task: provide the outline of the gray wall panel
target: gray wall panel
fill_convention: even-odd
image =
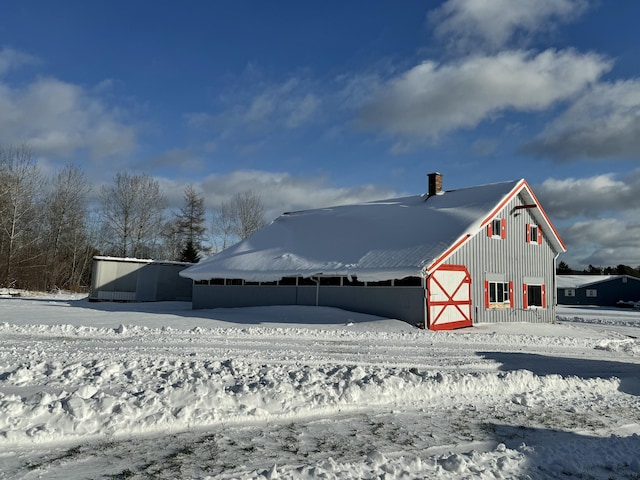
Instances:
[[[137,260],[102,258],[95,258],[93,264],[89,299],[94,300],[156,301],[191,300],[192,292],[192,280],[179,277],[179,272],[189,265],[174,263],[157,263]]]
[[[228,308],[254,306],[287,305],[296,305],[296,287],[282,286],[222,286],[194,285],[193,290],[193,308],[197,309],[204,308]]]
[[[222,308],[267,305],[316,305],[316,291],[318,295],[318,306],[329,306],[402,320],[414,324],[424,321],[424,293],[421,287],[396,287],[320,286],[318,292],[315,286],[240,286],[194,285],[193,294],[193,307],[197,309],[202,308]]]

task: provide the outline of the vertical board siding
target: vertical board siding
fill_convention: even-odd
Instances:
[[[540,277],[544,279],[547,293],[555,292],[554,277],[554,262],[555,254],[545,238],[540,245],[527,243],[527,224],[536,224],[528,208],[516,209],[514,207],[527,204],[521,196],[517,194],[494,218],[505,218],[505,238],[490,237],[485,234],[485,227],[473,236],[447,259],[445,263],[466,265],[472,278],[472,301],[474,322],[551,322],[555,320],[554,295],[546,295],[547,309],[524,309],[522,287],[525,277]],[[485,308],[485,283],[488,274],[504,274],[504,282],[513,282],[513,308]],[[546,232],[542,229],[538,232],[544,236]]]

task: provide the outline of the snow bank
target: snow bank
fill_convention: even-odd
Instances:
[[[203,361],[175,359],[136,358],[123,361],[92,360],[83,362],[37,361],[27,363],[0,374],[3,384],[13,386],[16,393],[0,393],[0,439],[8,444],[56,441],[88,436],[184,429],[252,419],[270,421],[317,415],[319,411],[353,410],[380,405],[412,405],[423,401],[438,408],[451,404],[477,403],[480,398],[486,406],[510,402],[527,406],[543,406],[561,395],[563,401],[572,402],[574,397],[594,401],[617,390],[620,382],[614,379],[584,379],[553,376],[539,377],[526,370],[501,374],[481,373],[434,372],[367,366],[258,365],[239,359]]]
[[[640,363],[638,335],[640,324],[626,313],[589,309],[561,310],[564,320],[554,325],[496,324],[449,332],[420,331],[400,322],[331,309],[277,307],[193,312],[174,303],[146,305],[93,305],[76,299],[42,298],[0,298],[0,456],[3,466],[0,478],[21,478],[32,475],[48,478],[194,478],[555,478],[564,475],[592,478],[636,478],[640,473]]]

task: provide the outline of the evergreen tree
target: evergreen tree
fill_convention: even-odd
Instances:
[[[185,246],[181,253],[181,257],[185,257],[185,252],[193,250],[193,254],[189,258],[198,260],[185,260],[181,258],[181,261],[189,261],[196,263],[200,258],[199,253],[205,250],[203,243],[206,229],[205,226],[205,216],[204,197],[198,194],[192,185],[188,185],[185,190],[184,197],[184,206],[180,209],[180,213],[176,215],[176,223],[177,229],[181,238],[181,244]]]
[[[200,256],[197,251],[192,241],[188,240],[186,245],[184,249],[182,250],[181,254],[180,261],[184,262],[197,263],[200,261]]]
[[[573,273],[573,271],[566,262],[562,261],[561,260],[557,267],[556,272],[559,274],[569,274]]]

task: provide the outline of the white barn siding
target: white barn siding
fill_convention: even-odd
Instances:
[[[516,206],[522,206],[527,204],[521,195],[515,195],[494,218],[506,218],[506,239],[488,237],[485,228],[466,242],[447,259],[445,263],[466,265],[472,278],[472,295],[474,322],[505,322],[509,321],[546,322],[554,321],[554,309],[555,295],[554,274],[555,270],[554,259],[555,255],[548,242],[544,230],[542,245],[526,243],[526,225],[535,223],[531,210],[526,208],[515,209]],[[498,280],[501,276],[505,282],[513,281],[514,308],[485,308],[485,280]],[[523,284],[527,282],[531,284],[538,279],[545,284],[547,309],[533,308],[524,309],[523,294]]]

